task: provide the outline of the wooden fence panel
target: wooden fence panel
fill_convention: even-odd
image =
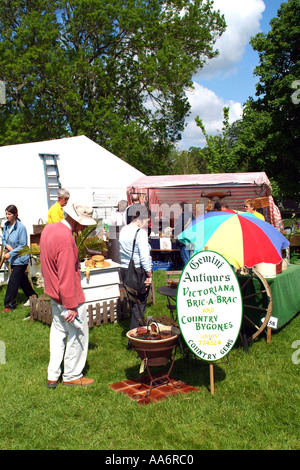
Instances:
[[[117,300],[104,301],[101,306],[99,302],[87,305],[87,313],[89,328],[96,326],[100,326],[103,324],[117,322],[127,319],[129,315],[129,308],[126,295],[122,292]],[[48,297],[42,294],[39,299],[34,296],[30,297],[30,317],[31,321],[36,320],[50,325],[52,321],[52,310],[50,300]]]

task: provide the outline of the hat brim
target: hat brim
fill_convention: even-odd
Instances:
[[[96,225],[97,223],[97,221],[95,219],[91,218],[82,217],[77,214],[73,207],[73,204],[68,205],[64,207],[64,212],[68,215],[74,220],[80,224],[86,226]]]
[[[96,269],[100,269],[104,268],[112,266],[110,265],[112,264],[107,261],[104,261],[102,266],[98,267],[96,267]]]

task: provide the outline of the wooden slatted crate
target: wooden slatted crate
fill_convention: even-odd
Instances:
[[[269,198],[267,197],[259,197],[254,199],[255,204],[255,208],[257,209],[261,209],[269,206]]]

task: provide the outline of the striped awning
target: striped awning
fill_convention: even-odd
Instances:
[[[264,196],[270,196],[269,201],[273,207],[274,202],[271,196],[272,190],[271,183],[264,172],[253,172],[251,173],[235,173],[213,174],[185,175],[175,175],[143,176],[132,183],[127,189],[128,197],[133,193],[143,194],[143,197],[148,203],[150,210],[157,212],[158,206],[162,215],[164,211],[170,210],[174,213],[174,217],[177,218],[180,212],[179,204],[184,201],[191,205],[195,216],[196,204],[200,204],[200,210],[203,214],[210,200],[214,204],[217,200],[221,199],[227,203],[230,209],[244,211],[244,203],[247,198],[256,198]],[[267,207],[263,209],[266,220],[272,223],[272,214],[274,210]]]

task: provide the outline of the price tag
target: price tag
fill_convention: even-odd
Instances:
[[[274,317],[271,316],[268,322],[267,326],[273,329],[277,329],[278,325],[278,318]],[[261,322],[265,321],[264,320],[264,318],[262,318]]]
[[[144,372],[147,361],[147,357],[146,359],[143,359],[141,363],[139,372],[140,374]]]

